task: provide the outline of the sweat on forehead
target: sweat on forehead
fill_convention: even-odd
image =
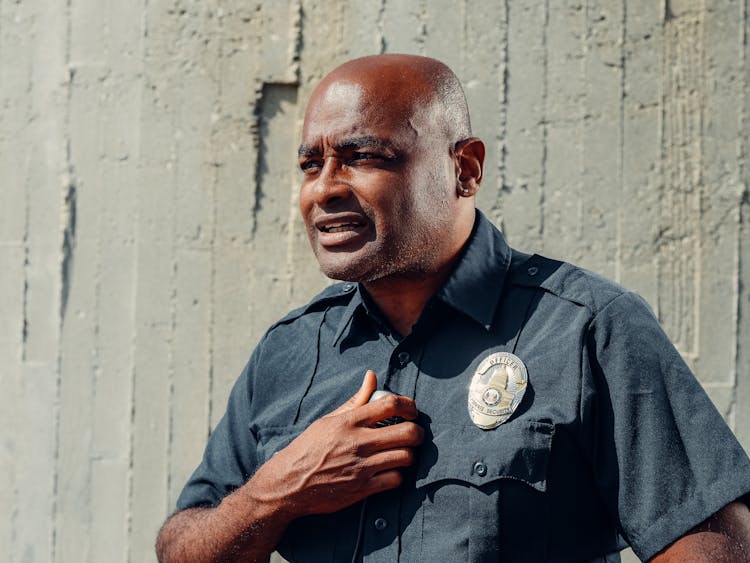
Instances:
[[[409,114],[426,111],[434,114],[432,118],[442,122],[447,137],[454,143],[472,136],[468,108],[463,90],[457,77],[444,63],[431,58],[413,55],[388,54],[364,57],[346,62],[329,73],[315,89],[308,105],[308,115],[321,103],[339,105],[343,108],[355,101],[365,105],[380,105],[391,111]]]

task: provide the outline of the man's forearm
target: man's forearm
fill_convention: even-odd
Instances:
[[[254,497],[251,482],[227,496],[217,508],[196,508],[177,512],[164,524],[157,539],[156,550],[160,563],[181,563],[253,562],[266,562],[275,548],[289,521],[272,503],[260,502]]]
[[[726,506],[711,517],[669,546],[652,559],[651,563],[738,563],[750,562],[750,512],[747,506],[741,501],[736,501]]]
[[[416,406],[410,398],[391,395],[370,403],[368,399],[378,384],[374,372],[368,371],[357,394],[333,412],[315,421],[288,445],[260,466],[249,481],[229,495],[215,508],[186,510],[173,515],[163,527],[157,540],[157,554],[161,563],[255,561],[267,561],[291,521],[304,515],[330,513],[341,510],[369,496],[398,487],[403,479],[401,468],[413,465],[415,458],[414,449],[423,441],[424,431],[412,421],[418,416]],[[374,426],[376,422],[395,416],[402,418],[405,422],[380,428]]]

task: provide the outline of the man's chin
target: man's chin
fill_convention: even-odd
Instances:
[[[360,282],[365,283],[374,281],[386,275],[382,268],[378,267],[378,263],[376,259],[354,260],[333,260],[319,257],[318,262],[322,273],[329,278],[334,280],[352,282]]]
[[[349,267],[345,267],[338,265],[335,266],[321,263],[320,268],[321,272],[327,277],[333,280],[351,282],[364,282],[369,281],[369,277],[358,269]]]

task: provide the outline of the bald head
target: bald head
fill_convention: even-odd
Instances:
[[[473,198],[481,182],[484,144],[471,136],[466,100],[457,78],[443,63],[429,58],[405,55],[383,55],[357,59],[343,64],[327,75],[314,91],[307,106],[298,158],[303,177],[300,194],[300,207],[314,251],[323,271],[331,278],[368,282],[430,276],[450,265],[471,232],[475,216]]]
[[[386,110],[399,110],[405,113],[429,113],[429,120],[438,122],[450,145],[472,136],[468,106],[461,84],[452,70],[443,63],[431,58],[413,55],[386,54],[359,58],[346,62],[332,71],[322,80],[311,97],[311,103],[330,92],[331,87],[340,90],[347,84],[362,90],[370,104],[381,104]]]

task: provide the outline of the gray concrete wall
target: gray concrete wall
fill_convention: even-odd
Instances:
[[[11,562],[153,562],[152,543],[222,410],[231,384],[266,325],[326,285],[311,256],[296,210],[295,150],[303,105],[315,82],[337,63],[355,56],[386,51],[428,54],[449,63],[465,84],[477,132],[488,144],[487,175],[477,204],[504,229],[515,246],[578,262],[616,279],[645,295],[746,448],[750,443],[750,95],[748,0],[551,0],[483,1],[167,0],[132,2],[0,0],[0,507],[0,553]]]

